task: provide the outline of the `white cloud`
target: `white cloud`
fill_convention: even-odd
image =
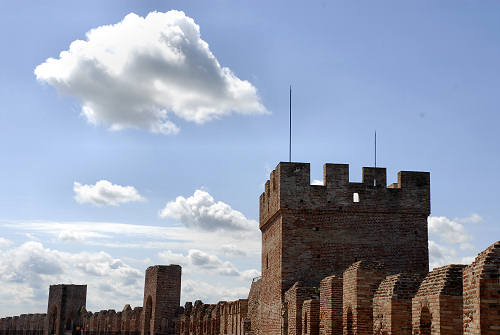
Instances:
[[[479,214],[475,213],[474,213],[469,216],[470,217],[461,218],[457,218],[454,220],[460,223],[479,223],[483,221],[483,219]]]
[[[429,235],[432,237],[437,237],[442,240],[448,243],[453,244],[458,244],[461,249],[474,249],[471,243],[472,239],[470,234],[466,230],[464,226],[458,222],[458,220],[453,220],[443,216],[439,217],[429,217],[428,223]]]
[[[178,132],[180,128],[170,120],[172,115],[187,121],[201,123],[234,113],[247,114],[260,114],[268,112],[261,103],[255,87],[249,82],[238,78],[229,68],[221,66],[205,41],[201,39],[199,26],[181,11],[170,11],[165,13],[153,12],[144,17],[131,13],[117,24],[97,27],[86,34],[86,40],[73,41],[68,50],[61,52],[58,59],[50,58],[35,68],[34,72],[39,81],[46,82],[58,89],[62,93],[76,98],[82,103],[82,115],[92,124],[109,126],[111,130],[130,128],[146,129],[154,133],[170,134]]]
[[[160,217],[165,218],[173,218],[178,220],[187,227],[208,231],[225,230],[233,231],[250,230],[257,230],[258,224],[256,221],[247,219],[241,212],[233,209],[227,204],[221,201],[215,202],[214,198],[208,192],[201,190],[196,190],[192,196],[185,198],[181,196],[177,197],[175,201],[169,202],[166,205],[160,212]]]
[[[429,237],[429,257],[430,267],[433,268],[449,264],[470,264],[475,258],[473,255],[476,249],[473,244],[473,240],[471,235],[463,224],[472,223],[479,223],[483,221],[482,217],[478,214],[473,214],[465,218],[459,218],[451,219],[443,216],[437,217],[429,217],[428,221]]]
[[[11,245],[12,243],[13,242],[9,240],[2,237],[0,237],[0,248],[3,247],[7,247]]]
[[[99,306],[109,308],[121,308],[127,303],[140,303],[143,289],[143,272],[128,265],[104,252],[88,252],[72,253],[46,248],[39,242],[30,241],[16,247],[0,252],[0,301],[9,301],[8,305],[0,304],[0,315],[10,315],[29,312],[40,312],[46,307],[49,285],[63,283],[87,284],[89,309]],[[109,306],[111,300],[114,305]],[[104,286],[113,289],[104,289]]]
[[[190,261],[189,257],[179,253],[175,253],[170,250],[166,250],[159,253],[158,256],[167,264],[175,264],[180,265],[184,267],[190,263]]]
[[[30,236],[36,232],[36,240],[45,239],[49,236],[68,243],[73,239],[78,242],[95,247],[138,249],[158,249],[179,250],[200,249],[216,253],[221,253],[221,246],[228,245],[236,245],[243,250],[250,259],[260,256],[260,233],[256,225],[251,231],[234,231],[222,234],[217,231],[194,230],[181,226],[162,226],[140,225],[94,221],[90,222],[84,221],[65,222],[51,221],[0,221],[0,228],[8,230],[23,231],[29,231]]]
[[[319,185],[323,186],[324,184],[323,180],[314,179],[312,183],[312,185]]]
[[[93,232],[85,231],[77,231],[69,229],[65,230],[63,230],[58,234],[58,238],[60,241],[67,242],[83,242],[88,238],[104,238],[108,237],[106,235]]]
[[[198,270],[203,270],[209,273],[225,276],[240,277],[242,280],[247,281],[259,275],[258,271],[253,269],[240,272],[230,261],[223,261],[215,255],[209,254],[200,250],[192,249],[188,251],[187,255],[172,252],[171,250],[163,251],[158,254],[159,258],[166,262],[166,263],[182,265],[188,272],[192,273],[191,267],[195,268]]]
[[[245,281],[251,282],[253,279],[261,276],[261,272],[255,269],[251,269],[243,271],[240,273],[240,277]]]
[[[465,256],[459,255],[455,249],[451,247],[447,247],[439,244],[429,239],[429,264],[431,269],[441,266],[452,264],[469,264],[473,262],[475,257],[471,256]]]
[[[246,298],[251,280],[260,274],[255,268],[259,267],[260,239],[256,237],[258,227],[251,232],[244,232],[245,239],[238,239],[240,234],[192,230],[185,227],[148,226],[103,222],[71,222],[41,221],[7,222],[0,220],[0,230],[21,236],[28,231],[36,234],[40,241],[48,241],[51,245],[50,249],[40,242],[30,241],[20,245],[0,250],[0,301],[10,301],[7,306],[0,305],[0,316],[43,311],[46,307],[48,288],[51,284],[63,283],[88,284],[87,308],[93,311],[112,308],[119,310],[127,303],[134,305],[142,305],[144,277],[144,269],[151,264],[180,264],[183,268],[183,299],[201,299],[215,302],[222,299]],[[246,251],[247,257],[237,259],[237,266],[231,258],[224,258],[221,246],[231,246],[226,249],[236,252],[235,245]],[[115,258],[109,248],[104,251],[91,251],[101,247],[120,247],[120,256],[125,252],[129,257]],[[57,243],[67,251],[68,247],[60,242],[74,242],[70,252],[58,250]],[[161,255],[145,248],[161,248]],[[210,289],[205,292],[202,288]]]
[[[249,289],[249,285],[244,287],[231,287],[225,286],[223,282],[214,285],[198,280],[187,279],[182,281],[182,291],[181,295],[183,301],[190,301],[201,300],[205,303],[216,303],[219,301],[230,301],[248,297]]]
[[[100,180],[94,185],[83,185],[78,182],[74,182],[73,190],[75,194],[75,200],[79,203],[89,203],[98,206],[104,206],[106,205],[117,206],[122,203],[135,202],[145,200],[133,186],[124,186],[113,184],[106,180]]]
[[[220,249],[223,254],[229,256],[246,256],[247,253],[243,250],[242,250],[241,246],[239,247],[233,244],[228,244],[224,245],[221,245]]]

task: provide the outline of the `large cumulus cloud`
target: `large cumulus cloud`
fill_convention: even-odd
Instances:
[[[187,121],[201,123],[234,113],[247,114],[266,113],[255,88],[249,81],[239,79],[229,68],[221,66],[200,34],[200,29],[193,19],[178,11],[170,11],[165,13],[153,12],[144,17],[130,13],[118,24],[102,26],[91,30],[86,34],[87,39],[73,41],[68,50],[60,52],[59,58],[50,58],[35,68],[36,79],[56,87],[60,92],[77,98],[82,103],[82,113],[90,123],[106,125],[113,130],[128,128],[143,128],[155,133],[169,134],[178,132],[179,128],[171,119],[172,115]]]

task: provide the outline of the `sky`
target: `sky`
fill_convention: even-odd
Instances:
[[[361,181],[361,167],[374,165],[374,134],[377,130],[377,166],[387,167],[388,184],[395,181],[399,170],[431,171],[431,215],[429,219],[430,268],[451,263],[470,263],[478,253],[500,239],[498,196],[500,79],[500,3],[493,1],[259,1],[251,0],[178,1],[126,0],[52,1],[0,1],[0,223],[0,316],[45,312],[49,285],[59,283],[88,284],[88,310],[122,309],[124,305],[142,306],[145,268],[155,264],[179,264],[183,266],[182,302],[200,299],[207,303],[246,297],[253,277],[260,275],[260,233],[258,229],[258,199],[267,178],[278,162],[288,160],[288,97],[290,84],[293,92],[293,122],[292,161],[311,162],[311,183],[321,182],[323,163],[349,163],[351,181]]]

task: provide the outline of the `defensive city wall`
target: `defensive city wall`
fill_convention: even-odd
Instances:
[[[122,311],[106,310],[93,313],[86,310],[86,285],[55,285],[50,287],[47,314],[30,314],[0,319],[0,335],[175,335],[348,335],[352,334],[443,335],[500,335],[500,240],[480,253],[471,265],[452,264],[429,271],[427,218],[430,214],[430,175],[426,172],[398,172],[397,183],[387,186],[385,168],[363,168],[362,183],[349,182],[349,166],[344,164],[325,164],[323,185],[310,185],[310,164],[281,162],[273,171],[260,198],[260,229],[262,233],[262,277],[253,280],[248,298],[206,305],[200,300],[180,306],[181,266],[175,265],[150,267],[146,270],[143,308],[125,306]]]

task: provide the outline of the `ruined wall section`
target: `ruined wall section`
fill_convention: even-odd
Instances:
[[[473,263],[464,269],[463,278],[463,326],[464,335],[487,335],[500,334],[500,241],[495,243],[479,254]]]

